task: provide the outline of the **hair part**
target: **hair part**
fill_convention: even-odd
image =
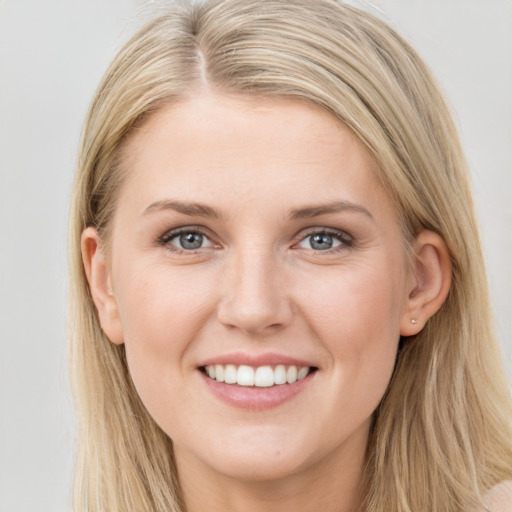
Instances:
[[[448,246],[453,266],[453,283],[447,301],[418,335],[403,340],[392,381],[375,415],[369,443],[364,485],[366,512],[437,510],[460,512],[481,501],[483,493],[497,483],[512,477],[511,416],[510,398],[493,329],[484,267],[469,185],[467,167],[448,108],[427,67],[407,43],[379,18],[336,0],[258,0],[210,0],[203,3],[174,3],[132,37],[113,61],[95,95],[85,123],[77,167],[70,224],[71,292],[70,329],[70,364],[78,416],[78,440],[75,482],[75,511],[133,510],[157,512],[183,510],[171,440],[156,424],[141,403],[128,372],[123,346],[114,345],[104,335],[89,291],[80,253],[80,236],[85,227],[93,224],[106,242],[124,177],[124,149],[131,134],[162,105],[192,97],[205,87],[220,93],[299,98],[324,108],[349,128],[364,144],[380,168],[379,177],[396,204],[408,244],[421,229],[430,229],[441,235]]]

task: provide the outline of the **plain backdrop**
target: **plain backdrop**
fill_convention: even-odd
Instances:
[[[69,196],[78,139],[88,103],[109,61],[145,16],[138,11],[147,3],[141,0],[0,0],[0,512],[56,512],[69,510],[73,447],[73,408],[68,386],[66,359],[66,237]],[[375,0],[367,8],[388,20],[415,46],[432,67],[453,108],[472,171],[476,203],[479,211],[493,301],[501,345],[510,377],[512,372],[512,0]]]

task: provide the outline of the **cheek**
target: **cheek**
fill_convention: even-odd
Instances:
[[[131,269],[128,266],[118,280],[123,284],[121,291],[119,305],[126,345],[143,345],[146,349],[152,347],[158,351],[174,347],[179,350],[181,343],[194,337],[194,332],[203,317],[209,314],[210,285],[211,278],[195,269],[177,269],[164,265],[149,265]]]
[[[301,301],[309,323],[325,333],[328,340],[337,340],[335,346],[352,347],[356,350],[361,349],[368,345],[381,345],[381,341],[391,338],[398,339],[400,330],[400,321],[405,299],[404,276],[400,269],[393,270],[392,266],[386,267],[385,262],[379,266],[362,265],[358,267],[354,265],[334,270],[328,278],[303,280],[306,286],[299,294],[307,298],[307,302]],[[315,282],[321,282],[323,286],[316,286]]]
[[[169,392],[179,381],[176,376],[186,371],[187,352],[192,348],[200,330],[211,315],[211,303],[208,292],[209,282],[206,276],[191,272],[175,272],[171,268],[164,266],[133,269],[124,268],[132,278],[128,279],[121,275],[119,281],[123,283],[118,303],[124,335],[125,347],[130,374],[143,401],[150,410],[177,394]]]
[[[384,267],[366,267],[358,272],[353,268],[328,281],[329,285],[320,290],[316,287],[310,287],[304,295],[308,298],[308,322],[330,355],[330,363],[340,388],[346,391],[339,397],[346,411],[351,411],[362,418],[376,408],[386,390],[394,368],[400,334],[400,319],[403,306],[402,272],[384,272]]]

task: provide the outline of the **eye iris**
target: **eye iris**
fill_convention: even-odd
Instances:
[[[311,236],[311,240],[310,244],[313,249],[322,250],[330,249],[333,245],[333,240],[331,235],[325,234],[316,234]]]
[[[181,246],[185,249],[196,249],[200,248],[203,242],[203,236],[199,233],[187,233],[180,235],[179,239]]]

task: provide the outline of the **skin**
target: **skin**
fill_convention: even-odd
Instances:
[[[178,469],[188,511],[356,511],[359,485],[372,415],[385,392],[393,370],[399,337],[417,333],[442,303],[449,289],[450,271],[446,246],[438,236],[425,230],[415,239],[412,262],[406,253],[396,211],[390,198],[376,179],[377,166],[359,140],[329,114],[300,100],[224,96],[205,91],[191,99],[165,106],[130,137],[123,168],[127,176],[121,190],[107,251],[93,227],[85,230],[82,237],[84,264],[103,328],[112,342],[125,345],[130,372],[139,394],[152,417],[174,441]],[[198,367],[205,360],[234,352],[252,355],[270,352],[306,360],[317,369],[302,392],[279,406],[262,410],[242,409],[223,402],[209,390]],[[177,228],[204,233],[202,248],[181,251],[179,237],[167,234]],[[312,246],[311,234],[329,231],[335,247],[326,251]],[[182,204],[200,203],[216,211],[183,211]],[[311,210],[336,203],[336,211]]]

